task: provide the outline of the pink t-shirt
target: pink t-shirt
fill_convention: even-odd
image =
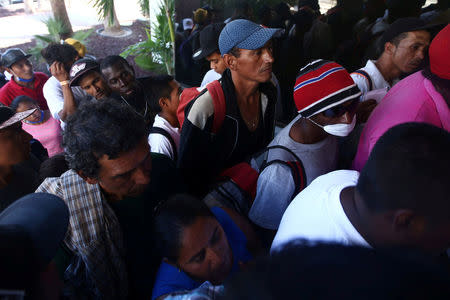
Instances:
[[[31,135],[42,144],[44,148],[46,148],[50,157],[51,157],[64,151],[61,145],[62,139],[62,133],[60,125],[60,121],[57,120],[52,117],[50,117],[44,124],[36,125],[28,124],[24,122],[22,124],[22,128]]]
[[[450,132],[450,109],[444,98],[435,89],[432,83],[422,75],[421,70],[407,77],[395,85],[382,100],[372,113],[362,132],[353,166],[354,170],[361,171],[367,160],[373,147],[377,141],[387,130],[396,125],[409,122],[424,122],[444,129]]]

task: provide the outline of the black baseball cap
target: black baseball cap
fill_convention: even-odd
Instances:
[[[401,18],[392,23],[386,30],[381,37],[381,42],[383,46],[386,43],[391,41],[402,33],[416,31],[427,30],[437,25],[427,25],[424,21],[419,18],[410,17],[408,18]]]
[[[199,60],[205,58],[216,51],[219,51],[218,39],[222,30],[226,25],[223,23],[214,23],[205,27],[200,33],[199,39],[200,41],[200,47],[192,56],[194,60]]]
[[[1,55],[1,64],[5,67],[9,68],[15,63],[25,58],[29,58],[32,54],[26,54],[22,49],[18,48],[11,48],[7,50]]]
[[[82,58],[84,59],[77,60],[72,66],[70,72],[70,86],[77,86],[79,85],[79,81],[83,75],[92,70],[96,70],[96,71],[100,72],[100,66],[98,62],[92,59],[86,58]]]

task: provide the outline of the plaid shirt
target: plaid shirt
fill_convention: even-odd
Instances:
[[[221,298],[224,294],[224,285],[213,286],[209,281],[206,281],[196,289],[189,291],[182,291],[169,294],[161,296],[156,300],[213,300]]]
[[[128,291],[128,285],[125,261],[125,253],[121,228],[117,218],[110,206],[106,202],[98,184],[88,184],[74,170],[70,170],[56,178],[47,178],[36,191],[50,193],[58,196],[64,200],[70,211],[69,227],[64,242],[74,255],[73,259],[64,274],[65,280],[78,292],[82,291],[83,298],[87,297],[97,299],[126,299]]]

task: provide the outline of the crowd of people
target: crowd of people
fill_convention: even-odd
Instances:
[[[299,0],[295,13],[286,3],[262,7],[255,18],[251,3],[238,0],[234,14],[222,22],[220,12],[208,6],[196,9],[192,18],[185,18],[177,29],[175,77],[157,74],[137,79],[133,67],[119,54],[97,59],[87,54],[85,46],[71,38],[60,44],[50,44],[40,52],[48,65],[48,74],[34,71],[28,54],[16,47],[1,53],[2,83],[0,98],[0,295],[46,299],[280,299],[293,298],[320,299],[450,299],[450,290],[450,58],[449,0],[423,9],[424,0],[342,0],[323,16],[316,0]]]

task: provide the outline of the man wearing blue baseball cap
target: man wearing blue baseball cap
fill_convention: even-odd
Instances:
[[[243,19],[237,19],[227,24],[219,35],[219,49],[227,68],[219,81],[214,81],[186,106],[184,111],[185,117],[182,127],[178,165],[194,192],[201,194],[204,187],[226,168],[243,161],[250,155],[260,150],[268,144],[273,137],[274,125],[274,115],[276,99],[276,89],[272,79],[272,67],[274,60],[272,50],[272,38],[282,33],[281,29],[266,28],[250,21]],[[222,103],[221,108],[217,108],[217,103]]]

